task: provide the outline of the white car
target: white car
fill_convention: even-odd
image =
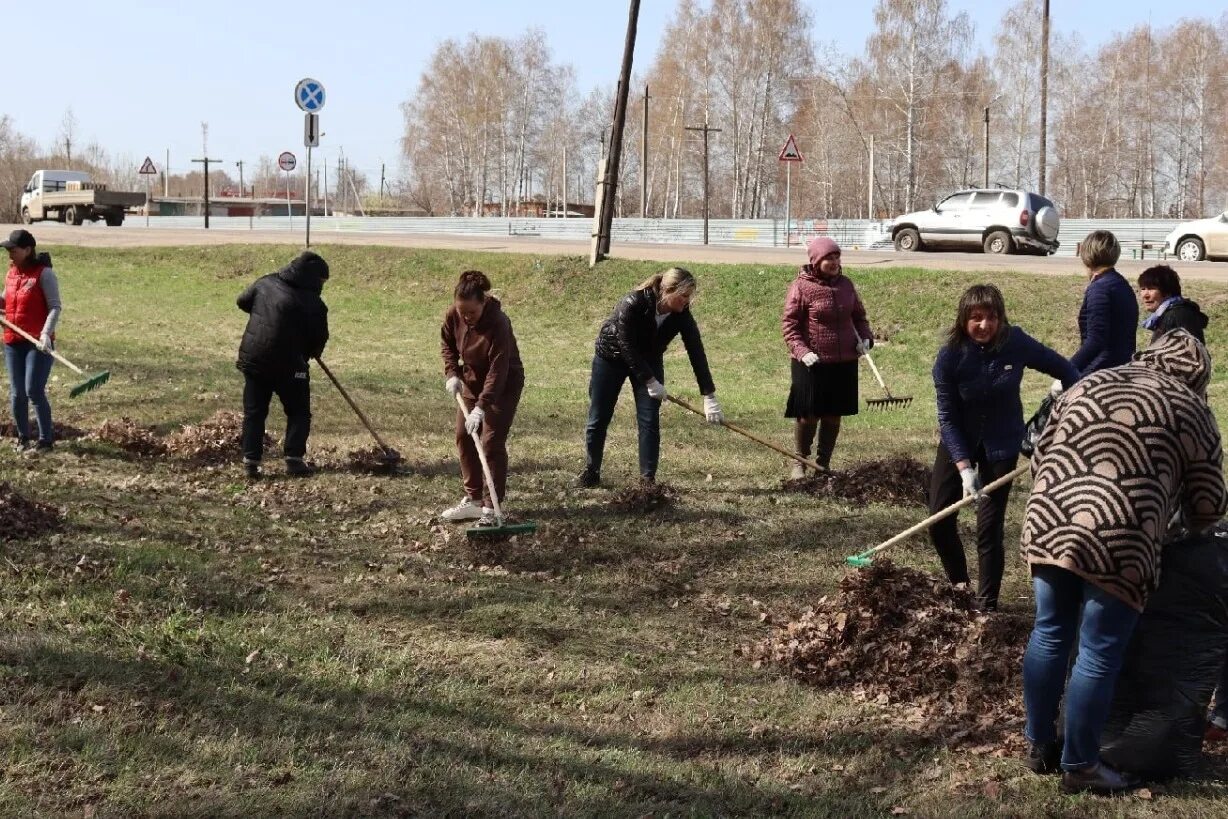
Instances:
[[[1228,211],[1213,217],[1181,223],[1165,238],[1164,252],[1174,254],[1180,261],[1199,261],[1212,257],[1228,257]]]

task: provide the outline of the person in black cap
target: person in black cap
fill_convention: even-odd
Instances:
[[[50,352],[54,344],[55,329],[62,307],[57,279],[47,253],[38,253],[34,236],[23,228],[14,231],[0,245],[8,251],[10,263],[0,304],[7,322],[20,328],[39,342],[33,343],[6,325],[3,330],[5,361],[10,383],[10,404],[17,435],[16,450],[31,456],[50,451],[54,442],[51,407],[45,391],[54,360]],[[32,445],[30,441],[29,406],[34,405],[39,439]]]
[[[280,399],[287,418],[283,450],[287,473],[305,478],[313,472],[304,460],[311,422],[308,359],[320,357],[329,338],[327,308],[321,297],[323,284],[329,277],[329,266],[323,258],[311,251],[304,251],[284,268],[257,280],[237,298],[237,307],[250,314],[240,346],[236,366],[244,374],[242,450],[244,468],[248,479],[259,479],[266,419],[273,394]]]

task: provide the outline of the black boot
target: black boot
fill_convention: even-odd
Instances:
[[[823,418],[819,424],[816,454],[816,460],[820,466],[829,469],[831,460],[840,430],[841,424],[840,416],[832,418]]]
[[[816,421],[806,419],[798,419],[795,423],[795,453],[805,458],[809,458],[812,446],[818,426]],[[798,461],[793,461],[791,467],[790,479],[803,479],[806,474],[806,467]]]
[[[1062,775],[1060,786],[1061,790],[1066,793],[1089,792],[1102,795],[1110,795],[1135,789],[1139,783],[1136,777],[1113,769],[1102,761],[1091,766],[1070,771],[1065,771]]]
[[[286,471],[288,475],[295,477],[309,477],[313,475],[315,470],[300,457],[285,457]]]
[[[1029,769],[1038,774],[1048,774],[1059,773],[1062,747],[1057,741],[1036,744],[1031,744],[1028,755],[1024,762]]]
[[[574,486],[580,488],[590,488],[597,487],[600,483],[600,477],[599,472],[587,466],[573,481]]]
[[[246,478],[252,481],[256,481],[261,479],[261,474],[260,461],[247,459],[244,459],[243,466]]]

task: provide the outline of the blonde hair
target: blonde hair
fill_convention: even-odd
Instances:
[[[658,298],[680,293],[690,295],[694,293],[697,283],[693,275],[689,270],[679,267],[672,267],[666,270],[656,274],[643,282],[635,289],[640,290],[651,290],[657,293]]]
[[[1120,258],[1121,250],[1120,243],[1112,232],[1105,230],[1097,230],[1088,234],[1079,247],[1079,258],[1087,269],[1092,270],[1114,266]]]

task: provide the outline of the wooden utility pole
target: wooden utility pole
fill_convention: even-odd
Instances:
[[[1050,19],[1050,0],[1043,0],[1040,91],[1040,96],[1039,171],[1039,182],[1038,193],[1044,197],[1046,190],[1047,120],[1049,61]]]
[[[240,160],[235,162],[239,172],[240,178],[240,183],[239,195],[241,198],[244,194],[244,161]]]
[[[989,106],[984,106],[984,178],[983,187],[989,188],[989,169],[990,139],[990,121]]]
[[[591,265],[606,257],[609,253],[615,197],[622,147],[622,142],[638,21],[639,0],[630,0],[628,23],[610,141],[610,149],[601,183],[602,190],[599,196],[600,220]]]
[[[205,229],[209,229],[209,210],[210,206],[209,189],[209,163],[220,163],[224,160],[205,157],[201,159],[192,159],[191,162],[196,163],[203,163],[204,173],[204,225]]]
[[[709,127],[708,115],[705,110],[705,118],[703,126],[687,126],[685,130],[702,132],[703,138],[703,244],[707,246],[709,235],[709,141],[708,137],[709,133],[719,133],[722,129]]]
[[[644,93],[641,150],[641,166],[640,170],[641,194],[641,218],[647,218],[648,165],[648,128],[649,102],[650,98],[648,85],[646,84]]]
[[[869,138],[869,160],[868,183],[868,218],[872,220],[875,218],[874,203],[875,177],[875,137],[872,133]]]

